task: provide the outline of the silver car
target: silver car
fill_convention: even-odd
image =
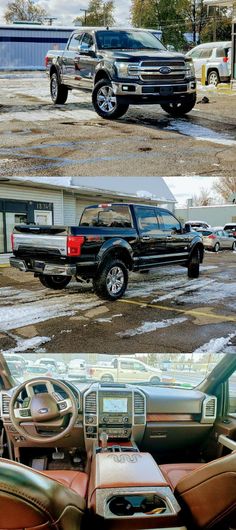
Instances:
[[[232,45],[231,41],[222,41],[220,42],[204,43],[196,46],[185,55],[193,60],[195,70],[196,78],[200,80],[202,75],[202,66],[206,65],[206,83],[217,86],[221,82],[229,82],[231,74],[231,51]]]
[[[214,230],[208,229],[210,230],[201,230],[202,240],[203,238],[203,243],[205,248],[217,252],[222,249],[230,249],[234,251],[236,250],[236,238],[234,238],[233,234],[229,234],[229,233],[223,230]]]

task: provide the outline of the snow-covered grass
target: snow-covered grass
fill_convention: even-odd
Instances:
[[[7,353],[21,353],[21,352],[25,353],[30,350],[34,351],[44,344],[51,341],[51,337],[42,337],[36,336],[32,338],[24,339],[20,338],[16,336],[12,335],[12,336],[16,341],[16,346],[6,351],[4,351],[5,355]]]
[[[131,336],[139,335],[156,331],[156,330],[165,328],[185,322],[188,319],[185,317],[177,317],[179,318],[168,319],[160,321],[146,322],[145,322],[140,326],[134,329],[131,329],[117,333],[115,334],[121,337],[133,337]]]

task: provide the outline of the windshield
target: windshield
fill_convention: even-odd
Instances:
[[[97,31],[96,36],[98,49],[140,50],[145,49],[161,50],[165,50],[165,48],[159,40],[151,32],[145,31],[126,31],[104,30],[102,31]]]
[[[221,360],[224,354],[139,354],[113,357],[105,354],[50,354],[50,358],[46,357],[39,353],[21,355],[3,354],[7,362],[10,371],[16,382],[22,382],[32,378],[45,376],[72,382],[78,386],[82,383],[99,382],[142,384],[180,387],[181,388],[193,388],[200,384],[203,380]]]

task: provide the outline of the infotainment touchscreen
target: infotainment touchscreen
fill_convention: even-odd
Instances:
[[[103,398],[103,412],[108,413],[127,413],[128,411],[128,399],[126,398]]]

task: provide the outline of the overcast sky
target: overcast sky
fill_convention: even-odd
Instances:
[[[186,205],[187,199],[193,197],[193,195],[199,195],[201,188],[211,190],[213,184],[217,179],[217,177],[210,177],[192,176],[190,177],[165,177],[165,180],[173,194],[176,198],[179,205]]]
[[[88,6],[89,0],[45,0],[35,0],[35,2],[44,7],[50,16],[57,17],[57,21],[54,22],[54,24],[58,24],[71,25],[73,20],[76,16],[81,15],[80,9],[86,9]],[[127,25],[129,22],[129,15],[130,17],[129,9],[131,4],[130,0],[114,0],[115,10],[115,16],[116,22],[122,25]],[[7,4],[9,0],[0,0],[0,23],[4,22],[3,16]]]

